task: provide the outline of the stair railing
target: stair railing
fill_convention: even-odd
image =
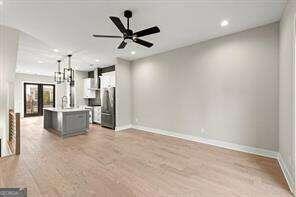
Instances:
[[[9,110],[9,135],[8,144],[10,149],[13,154],[19,155],[20,153],[20,113],[14,113],[14,111],[13,110]]]

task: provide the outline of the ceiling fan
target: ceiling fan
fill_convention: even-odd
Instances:
[[[100,35],[94,34],[93,37],[113,38],[123,38],[123,40],[119,46],[118,45],[118,49],[122,49],[126,46],[128,41],[131,41],[141,45],[149,48],[153,46],[153,43],[148,42],[139,38],[147,35],[158,33],[160,32],[160,29],[156,26],[146,29],[139,31],[134,33],[130,28],[129,30],[129,20],[132,16],[132,12],[130,10],[126,10],[125,12],[124,10],[124,15],[127,19],[127,28],[122,24],[121,20],[117,17],[111,16],[109,17],[123,35],[122,36],[106,35]]]

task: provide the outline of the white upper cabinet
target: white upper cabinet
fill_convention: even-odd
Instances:
[[[88,79],[84,79],[84,98],[95,98],[96,96],[95,92],[92,88],[93,80],[92,78],[86,78]]]

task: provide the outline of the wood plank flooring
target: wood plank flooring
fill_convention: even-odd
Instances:
[[[42,117],[21,119],[21,155],[4,158],[0,160],[0,187],[28,187],[28,196],[47,196],[51,197],[58,196],[95,196],[122,197],[144,196],[150,197],[167,196],[214,197],[292,197],[279,166],[276,160],[202,144],[165,136],[138,131],[132,129],[117,133],[96,125],[90,127],[90,132],[86,135],[82,135],[63,139],[47,131],[42,128]]]

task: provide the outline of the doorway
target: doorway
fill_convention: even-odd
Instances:
[[[42,116],[43,114],[43,108],[54,107],[55,107],[55,85],[49,84],[28,83],[24,83],[24,115],[25,117],[38,116]]]

